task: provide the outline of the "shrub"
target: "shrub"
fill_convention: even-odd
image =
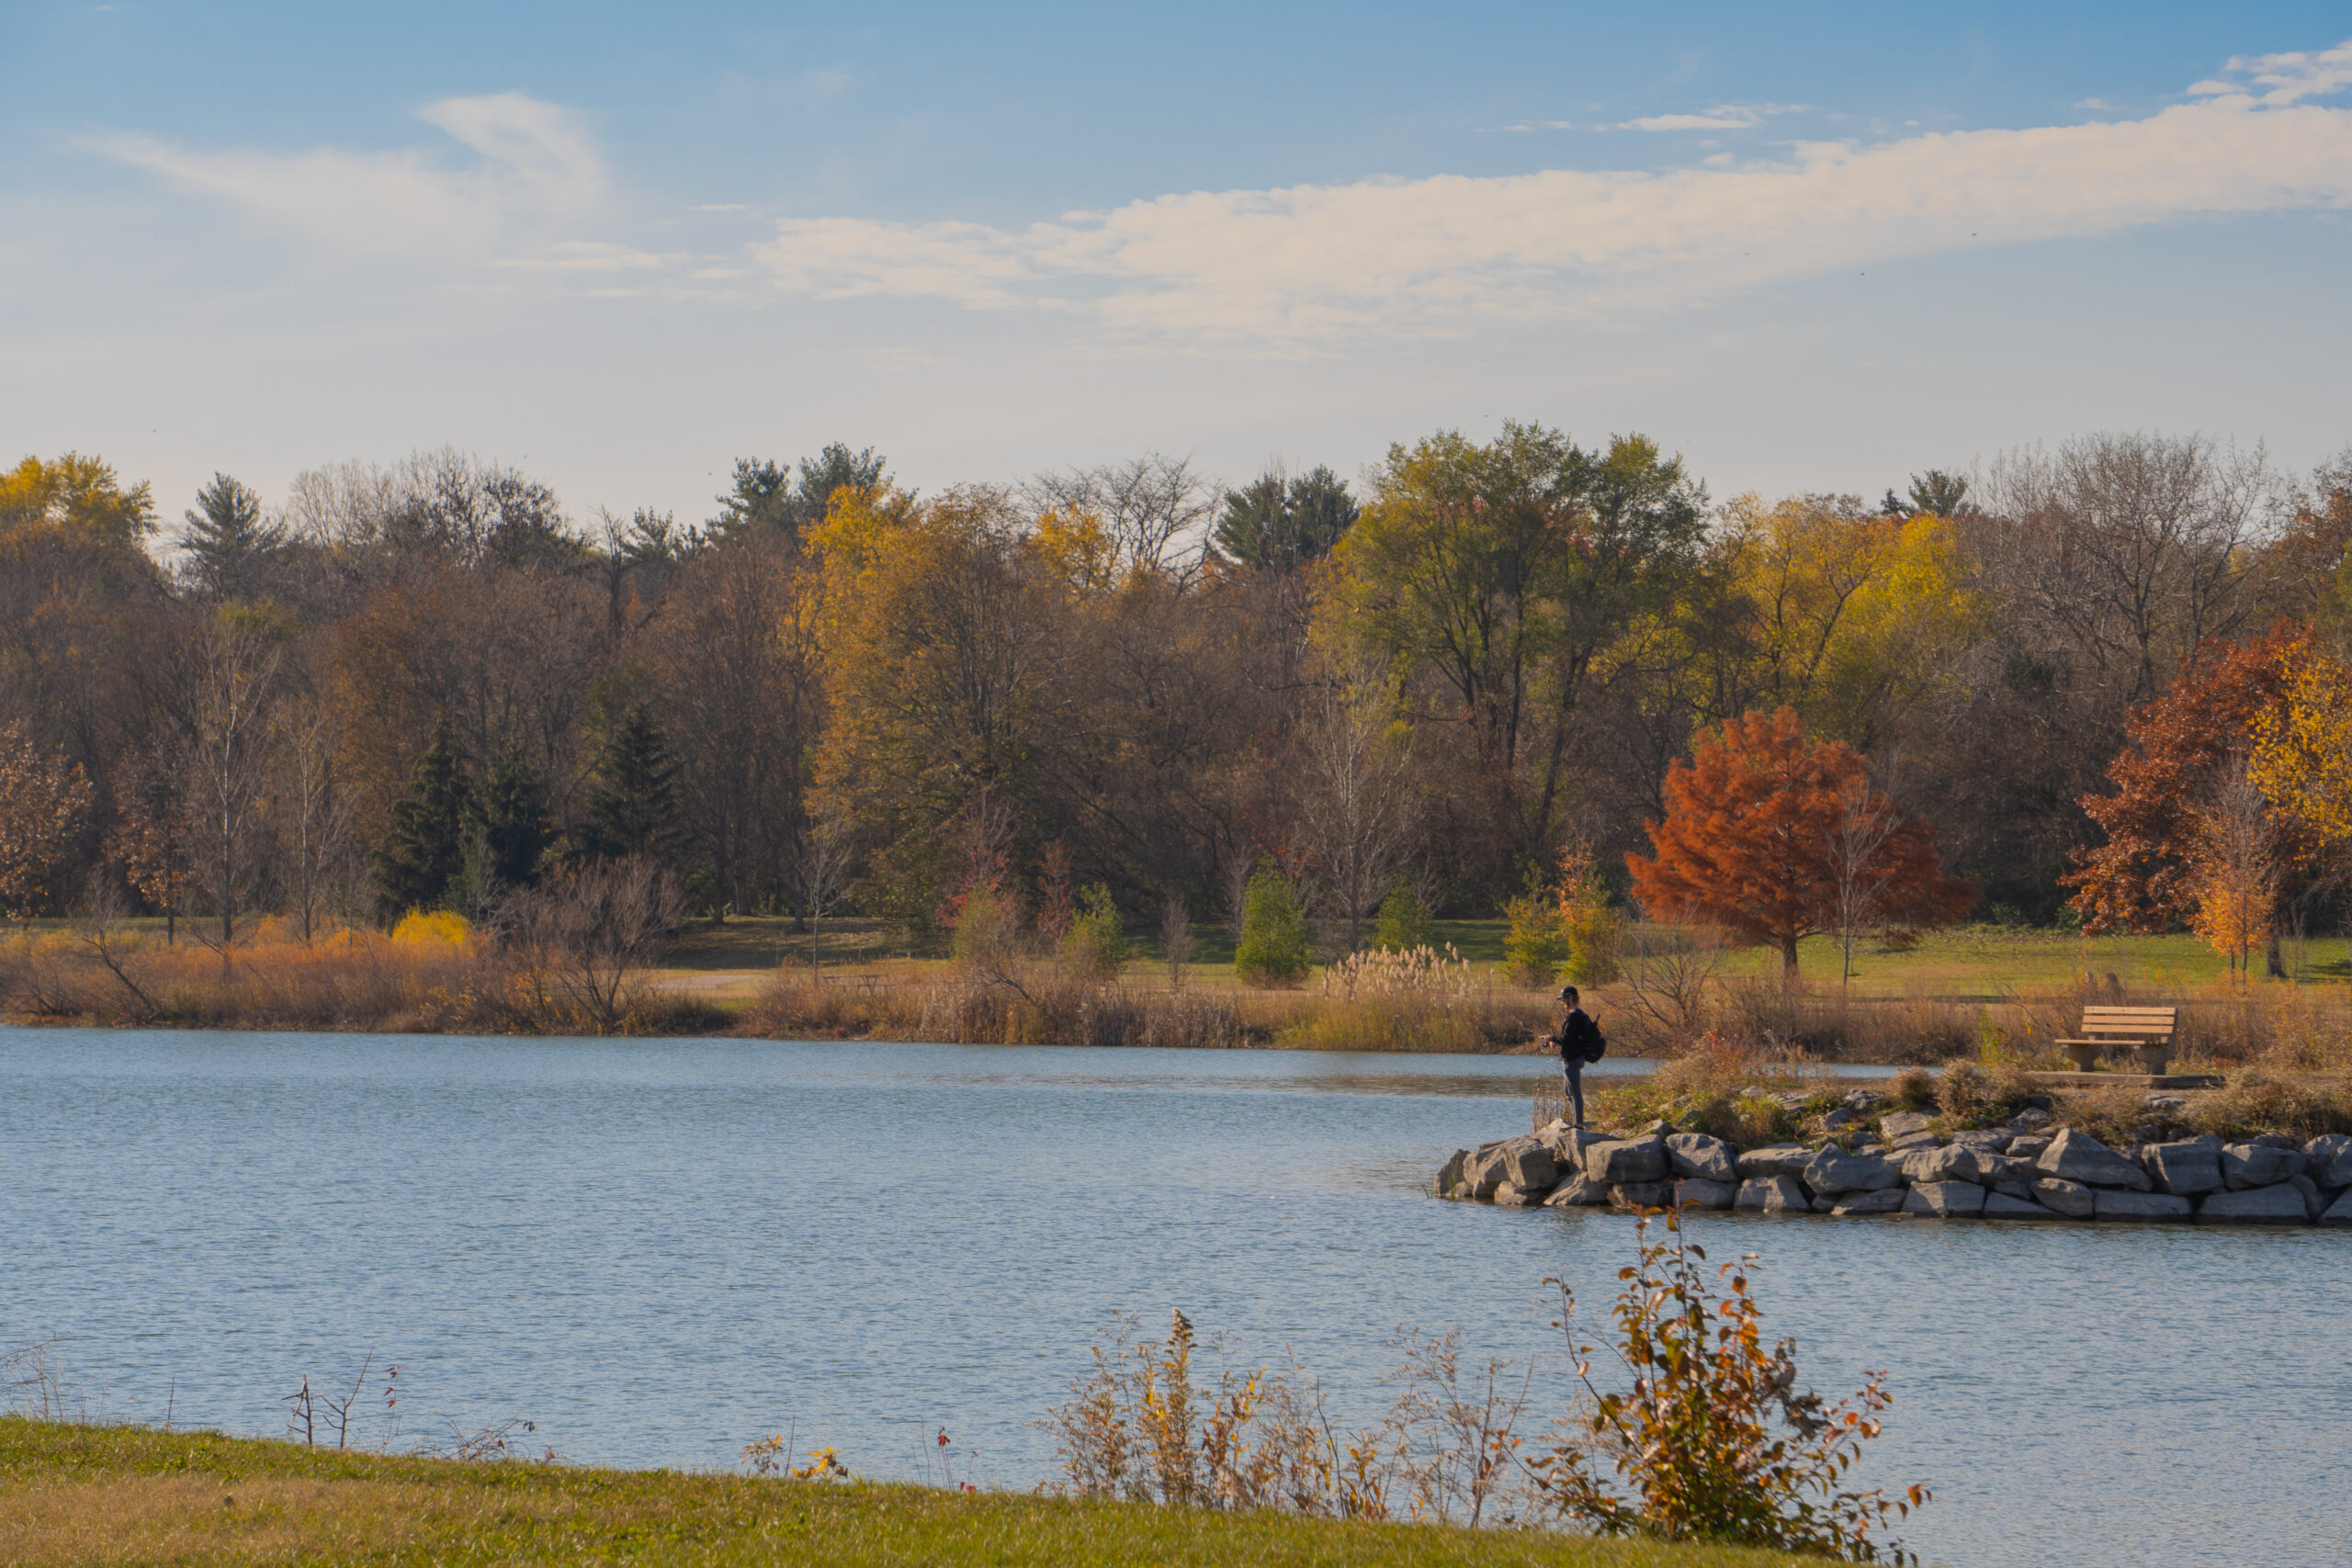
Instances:
[[[1084,890],[1062,942],[1063,957],[1073,974],[1081,978],[1115,979],[1129,956],[1129,948],[1108,886],[1098,883]]]
[[[1566,979],[1580,986],[1601,986],[1618,979],[1622,918],[1609,900],[1607,886],[1589,851],[1577,846],[1563,853],[1557,902],[1559,924],[1568,949]]]
[[[1242,933],[1236,951],[1236,973],[1243,982],[1253,985],[1294,985],[1303,978],[1311,962],[1304,916],[1289,881],[1271,863],[1262,864],[1251,878],[1245,896]]]
[[[394,942],[405,945],[464,947],[471,934],[471,927],[463,916],[449,910],[423,911],[412,909],[394,927],[390,935]]]
[[[1562,925],[1558,903],[1541,890],[1532,890],[1507,901],[1503,908],[1510,923],[1505,951],[1511,973],[1521,984],[1538,987],[1551,986],[1571,955],[1568,934]]]
[[[1434,945],[1434,926],[1426,908],[1408,885],[1400,880],[1389,892],[1378,909],[1374,944],[1383,950],[1407,952]]]
[[[1832,1406],[1812,1393],[1797,1393],[1793,1340],[1783,1339],[1767,1352],[1745,1263],[1725,1263],[1713,1272],[1729,1282],[1729,1295],[1718,1297],[1706,1270],[1704,1249],[1683,1240],[1677,1217],[1669,1213],[1641,1221],[1639,1264],[1620,1273],[1625,1283],[1613,1307],[1615,1351],[1633,1379],[1626,1393],[1601,1393],[1590,1380],[1594,1346],[1577,1342],[1573,1292],[1559,1280],[1562,1329],[1586,1397],[1550,1450],[1528,1461],[1544,1499],[1567,1521],[1604,1535],[1734,1542],[1851,1562],[1916,1562],[1895,1542],[1872,1537],[1929,1499],[1926,1487],[1913,1485],[1901,1501],[1840,1484],[1889,1403],[1883,1374],[1872,1374],[1859,1393]]]
[[[1959,1059],[1949,1063],[1936,1083],[1935,1099],[1939,1110],[1957,1122],[1965,1122],[1974,1120],[1989,1109],[1987,1076],[1983,1068],[1972,1060]]]
[[[1904,1068],[1893,1080],[1891,1097],[1901,1108],[1916,1111],[1924,1111],[1936,1105],[1936,1081],[1934,1076],[1922,1067],[1915,1066]]]

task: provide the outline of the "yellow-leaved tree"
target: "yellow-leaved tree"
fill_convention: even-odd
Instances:
[[[134,545],[154,532],[157,525],[150,486],[143,481],[125,491],[111,466],[99,459],[70,452],[50,462],[28,455],[14,469],[0,473],[0,530],[43,523],[103,542],[120,545]]]

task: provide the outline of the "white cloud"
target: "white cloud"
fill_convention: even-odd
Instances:
[[[2267,107],[2284,106],[2307,97],[2331,95],[2352,84],[2352,39],[2329,50],[2316,52],[2294,52],[2233,58],[2224,65],[2222,76],[2196,84],[2188,91],[2194,96],[2251,96]],[[2252,90],[2257,87],[2269,89],[2257,95]]]
[[[425,106],[418,116],[477,154],[479,162],[459,168],[418,150],[365,152],[325,148],[293,153],[197,150],[140,134],[119,134],[92,141],[96,151],[191,189],[227,199],[256,216],[342,248],[373,252],[482,252],[496,247],[514,228],[571,219],[595,209],[606,193],[605,167],[592,139],[574,111],[516,92],[444,100]]]
[[[1761,104],[1758,105],[1721,105],[1702,112],[1668,114],[1635,118],[1596,129],[1627,130],[1652,132],[1747,130],[1760,125],[1769,117],[1808,111],[1810,105]]]
[[[1549,170],[1522,175],[1369,180],[1351,185],[1167,195],[1012,231],[969,223],[884,222],[847,218],[787,220],[752,252],[778,291],[825,298],[929,296],[988,310],[1028,304],[1088,310],[1129,332],[1182,342],[1261,344],[1461,332],[1477,319],[1600,318],[1718,299],[1774,278],[1819,274],[1963,244],[2083,237],[2205,215],[2352,206],[2352,111],[2300,102],[2346,51],[2232,64],[2242,74],[2282,81],[2269,98],[2221,93],[2139,119],[2028,129],[1922,134],[1877,142],[1796,142],[1780,158],[1649,172]]]

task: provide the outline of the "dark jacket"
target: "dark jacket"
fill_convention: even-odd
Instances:
[[[1605,1051],[1605,1043],[1599,1027],[1580,1007],[1571,1007],[1558,1031],[1548,1042],[1556,1047],[1564,1065],[1590,1063],[1599,1060]]]

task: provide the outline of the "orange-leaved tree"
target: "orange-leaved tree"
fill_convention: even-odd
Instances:
[[[2216,802],[2248,773],[2265,797],[2278,790],[2289,808],[2262,811],[2269,841],[2262,859],[2276,871],[2257,879],[2270,908],[2236,908],[2223,921],[2233,932],[2253,931],[2264,940],[2271,975],[2284,974],[2277,942],[2278,908],[2311,890],[2320,878],[2327,835],[2289,784],[2299,778],[2309,784],[2323,771],[2295,761],[2307,737],[2291,732],[2290,697],[2316,657],[2302,628],[2284,625],[2255,643],[2202,652],[2161,695],[2135,713],[2127,728],[2129,747],[2108,766],[2114,793],[2083,799],[2084,808],[2106,833],[2106,843],[2077,853],[2077,869],[2061,880],[2075,890],[2071,902],[2091,931],[2160,931],[2188,924],[2211,927],[2222,913],[2203,908],[2215,894],[2211,837]],[[2243,906],[2251,884],[2218,902]]]
[[[1841,742],[1811,739],[1792,709],[1753,713],[1728,720],[1720,732],[1702,734],[1690,762],[1676,762],[1664,783],[1665,819],[1647,826],[1656,856],[1626,856],[1636,895],[1651,916],[1721,927],[1751,941],[1777,944],[1787,975],[1796,973],[1798,942],[1806,935],[1870,924],[1934,925],[1957,918],[1975,903],[1975,884],[1942,875],[1927,823],[1905,815],[1888,795],[1871,786],[1864,760]]]

